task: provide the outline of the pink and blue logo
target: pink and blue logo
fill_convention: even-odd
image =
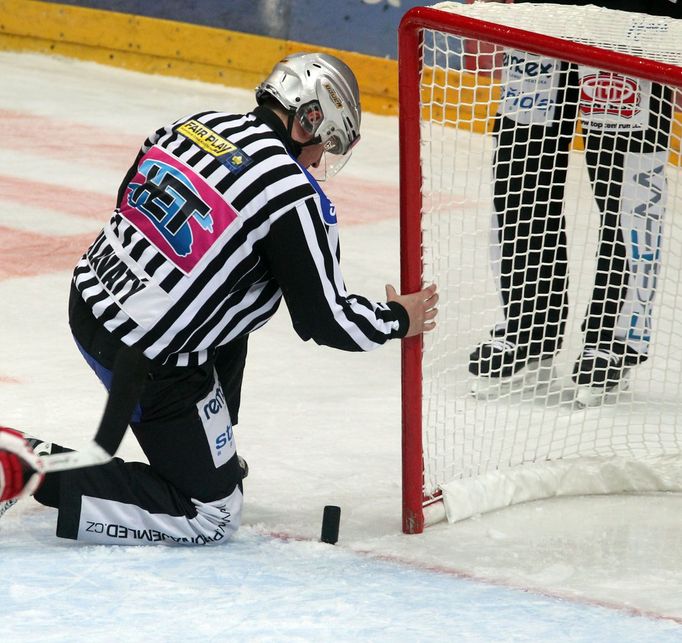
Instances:
[[[183,272],[189,273],[224,231],[238,217],[235,212],[201,176],[161,149],[154,147],[141,158],[137,173],[128,185],[121,206],[121,214],[132,223]]]

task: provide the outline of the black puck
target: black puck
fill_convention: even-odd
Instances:
[[[341,508],[337,506],[330,506],[324,506],[321,535],[321,541],[330,544],[335,544],[338,540]]]

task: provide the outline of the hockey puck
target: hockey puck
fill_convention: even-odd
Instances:
[[[321,542],[335,545],[338,540],[341,508],[337,506],[330,506],[324,506],[321,535]]]

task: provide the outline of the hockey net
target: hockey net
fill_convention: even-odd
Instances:
[[[437,283],[441,294],[439,324],[435,332],[403,341],[403,531],[412,534],[445,517],[451,522],[520,502],[561,495],[682,490],[682,295],[679,276],[682,269],[682,202],[678,89],[682,84],[682,21],[584,6],[447,2],[431,7],[418,7],[405,14],[399,33],[401,171],[401,273],[403,292],[415,292],[425,283]],[[486,378],[484,388],[470,370],[471,353],[506,319],[498,285],[511,264],[518,273],[517,259],[504,253],[533,253],[527,222],[543,199],[555,200],[551,215],[565,220],[566,260],[550,253],[550,262],[566,261],[568,310],[562,340],[543,378],[533,381]],[[596,398],[582,403],[572,373],[586,341],[582,326],[590,301],[597,271],[619,271],[614,258],[597,257],[599,236],[622,237],[626,260],[619,270],[641,289],[626,312],[632,322],[629,336],[649,357],[629,370],[629,387],[595,388]],[[568,135],[565,185],[558,194],[547,189],[557,176],[556,166],[548,172],[542,163],[552,156],[561,156],[555,141],[543,140],[510,155],[517,159],[506,182],[493,178],[493,158],[530,137],[528,125],[547,125],[559,102],[571,129],[534,128],[545,139]],[[624,140],[653,127],[654,148],[627,148],[658,154],[628,154],[629,162],[613,155],[613,168],[599,149],[595,189],[603,201],[598,204],[588,170],[585,121],[599,134],[626,122]],[[544,306],[551,320],[551,298],[537,296],[549,288],[542,275],[553,268],[522,259],[520,265],[536,272],[523,278],[523,297],[536,297],[535,314]],[[501,223],[499,213],[516,199],[527,206],[514,223]],[[497,111],[515,123],[495,145],[494,127]],[[657,94],[656,110],[669,116],[645,121]],[[603,306],[603,324],[614,323],[613,306]],[[500,250],[500,237],[517,239]],[[621,313],[625,304],[617,299],[611,302]],[[631,159],[649,158],[640,168]]]

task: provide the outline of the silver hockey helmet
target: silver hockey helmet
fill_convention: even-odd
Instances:
[[[323,142],[325,155],[337,158],[325,159],[327,176],[333,175],[343,166],[350,156],[351,150],[360,138],[361,113],[358,83],[351,69],[342,61],[334,56],[322,53],[297,53],[289,56],[277,63],[271,73],[256,89],[256,99],[260,104],[267,95],[271,96],[296,118],[306,132],[314,135],[313,143]]]

